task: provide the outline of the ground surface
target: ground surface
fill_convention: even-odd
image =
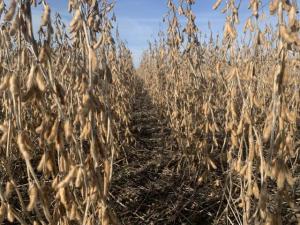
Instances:
[[[113,207],[124,224],[200,224],[211,224],[211,218],[218,208],[218,203],[219,193],[210,193],[210,187],[198,185],[194,180],[186,176],[184,171],[178,169],[178,163],[180,156],[176,149],[176,145],[170,134],[172,131],[168,128],[166,120],[159,115],[157,106],[153,104],[150,97],[142,84],[137,86],[136,94],[133,109],[133,116],[131,124],[131,131],[134,135],[136,141],[135,145],[126,149],[126,160],[117,163],[114,169],[114,179],[111,188],[111,197],[114,205]],[[210,198],[208,195],[215,196]]]

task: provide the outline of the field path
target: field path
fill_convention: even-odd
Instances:
[[[207,224],[207,220],[202,217],[205,213],[196,210],[201,202],[199,192],[191,183],[183,180],[184,176],[177,171],[177,163],[179,159],[179,155],[176,150],[176,146],[170,135],[171,131],[168,127],[166,120],[159,115],[158,109],[152,102],[150,97],[141,82],[137,87],[135,102],[133,106],[133,115],[131,127],[131,131],[136,139],[136,144],[128,149],[126,151],[127,162],[124,160],[115,166],[111,193],[112,201],[119,217],[124,224]]]

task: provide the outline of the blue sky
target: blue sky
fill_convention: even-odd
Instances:
[[[128,46],[133,53],[135,65],[137,65],[139,61],[143,51],[147,49],[149,40],[153,40],[157,35],[160,29],[165,28],[162,19],[167,11],[167,0],[116,0],[115,12],[117,19],[117,24],[122,40],[126,41]],[[220,12],[223,5],[216,11],[211,10],[215,0],[196,0],[196,4],[194,5],[193,10],[197,18],[197,24],[200,30],[204,33],[208,33],[208,21],[210,21],[213,30],[215,34],[218,33],[222,34],[223,25],[226,17]],[[67,0],[48,0],[53,12],[59,12],[67,23],[71,18],[67,11]],[[247,8],[248,0],[242,0],[242,6],[240,12],[241,28],[245,21],[251,13]],[[39,7],[33,10],[33,19],[35,28],[39,26],[41,8]],[[263,0],[263,6],[267,1],[268,0]]]
[[[116,0],[115,14],[116,13],[119,30],[122,38],[127,41],[129,47],[133,53],[135,64],[137,65],[144,50],[147,49],[149,40],[153,40],[161,29],[165,30],[164,23],[162,22],[163,16],[168,12],[167,4],[167,0]],[[226,17],[227,16],[221,13],[221,8],[222,9],[226,0],[223,0],[223,4],[215,11],[211,9],[216,0],[196,0],[196,3],[193,7],[193,11],[197,17],[196,22],[200,31],[206,34],[209,32],[208,25],[209,20],[214,34],[223,34],[223,25]],[[241,22],[239,26],[239,31],[243,27],[246,20],[251,14],[251,11],[247,9],[250,1],[248,0],[242,0],[241,9],[240,7],[239,15]],[[267,13],[268,9],[267,0],[262,0],[262,4],[265,8],[261,9]]]
[[[161,20],[168,10],[165,0],[121,0],[117,2],[115,10],[119,26],[121,37],[127,41],[129,47],[133,53],[135,62],[137,64],[143,51],[148,48],[148,41],[157,37],[159,30],[164,28],[164,24]],[[194,9],[197,16],[197,23],[201,30],[207,30],[208,24],[208,20],[210,20],[215,29],[220,31],[222,29],[223,17],[219,12],[213,12],[211,9],[213,2],[212,0],[201,1],[197,0],[203,3],[195,5]]]

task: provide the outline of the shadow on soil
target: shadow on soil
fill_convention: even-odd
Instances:
[[[125,149],[127,160],[122,160],[117,163],[114,168],[114,174],[111,189],[111,201],[112,205],[123,224],[133,225],[137,224],[166,225],[171,224],[200,225],[212,224],[212,220],[218,209],[218,201],[221,193],[215,194],[210,187],[199,186],[190,178],[184,175],[184,172],[178,172],[177,166],[181,155],[176,150],[176,145],[171,136],[171,130],[168,126],[167,119],[160,117],[158,107],[151,100],[151,98],[144,86],[143,81],[139,80],[137,82],[130,129],[136,139],[136,143],[132,146]],[[208,194],[215,195],[208,199]]]

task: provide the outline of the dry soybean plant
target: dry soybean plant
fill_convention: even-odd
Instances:
[[[144,54],[138,73],[141,77],[136,77],[130,52],[114,27],[116,18],[113,12],[115,2],[107,0],[68,0],[68,9],[72,18],[69,24],[65,24],[59,13],[55,14],[46,0],[14,0],[6,1],[0,0],[0,96],[0,224],[14,223],[19,224],[121,224],[120,219],[114,211],[110,192],[113,178],[113,169],[117,158],[124,158],[130,145],[132,152],[137,141],[131,131],[132,113],[137,91],[145,87],[144,95],[149,96],[170,129],[172,144],[171,150],[176,152],[172,165],[176,164],[176,176],[182,176],[178,180],[191,180],[197,191],[209,191],[206,196],[208,203],[210,197],[217,196],[218,207],[211,209],[214,224],[264,224],[269,225],[300,224],[299,191],[299,109],[300,103],[299,54],[300,42],[297,0],[290,0],[252,1],[218,0],[212,6],[212,10],[219,10],[226,16],[223,35],[215,35],[209,25],[210,36],[205,39],[196,24],[196,17],[193,11],[196,0],[167,0],[168,11],[164,19],[168,30],[159,33],[158,37]],[[32,11],[36,7],[43,8],[39,28],[33,27]],[[249,3],[247,21],[240,20],[241,6]],[[190,198],[176,213],[181,214],[185,206],[194,200]],[[242,31],[238,26],[244,24]],[[173,149],[173,139],[176,145]]]
[[[9,222],[23,224],[119,224],[118,217],[110,206],[109,193],[113,170],[113,164],[121,148],[132,141],[128,127],[130,117],[132,76],[134,72],[130,52],[114,33],[115,17],[112,12],[115,3],[104,0],[100,1],[90,0],[69,0],[68,8],[73,18],[69,25],[64,24],[59,14],[54,15],[47,1],[23,0],[10,0],[7,5],[1,0],[0,5],[1,26],[0,33],[0,93],[1,97],[0,126],[1,137],[0,144],[0,224]],[[39,6],[43,8],[39,30],[34,30],[32,19],[32,9]]]
[[[159,37],[144,54],[139,73],[143,79],[155,103],[161,106],[161,113],[169,119],[173,134],[182,156],[178,166],[184,169],[188,168],[195,180],[201,185],[221,186],[224,191],[214,220],[214,224],[300,224],[299,203],[299,128],[299,52],[300,43],[297,1],[277,0],[268,1],[267,6],[258,0],[249,0],[249,18],[245,21],[239,20],[239,12],[242,1],[228,0],[217,0],[212,7],[215,11],[222,7],[221,11],[226,17],[222,39],[211,34],[209,40],[201,41],[201,35],[195,23],[195,16],[192,11],[194,0],[181,0],[176,4],[170,0],[168,2],[169,11],[165,19],[168,27],[165,35],[162,31]],[[245,23],[243,32],[239,32],[237,27],[238,23]],[[182,15],[185,19],[187,24],[180,24]],[[275,19],[278,26],[271,26]],[[270,23],[264,23],[269,18]]]

